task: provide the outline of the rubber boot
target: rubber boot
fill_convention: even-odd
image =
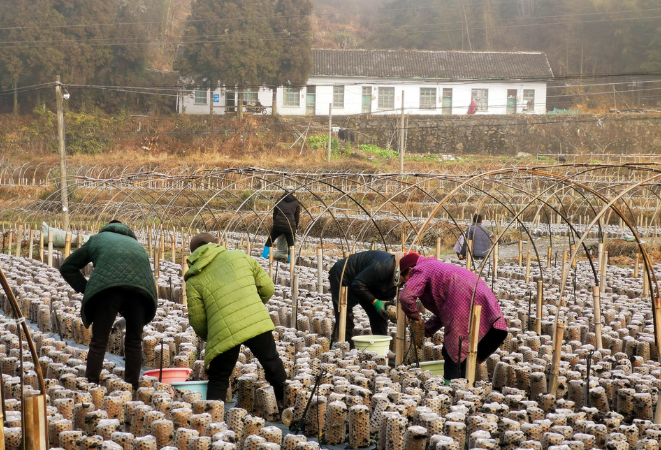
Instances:
[[[261,256],[263,258],[268,258],[270,253],[270,247],[265,246],[263,252]]]
[[[290,263],[290,255],[288,255],[288,263]]]

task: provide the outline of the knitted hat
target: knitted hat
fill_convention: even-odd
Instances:
[[[418,253],[413,252],[409,252],[408,254],[401,258],[400,263],[400,273],[405,274],[410,268],[415,266],[420,256]]]
[[[191,239],[190,244],[190,251],[193,252],[198,248],[204,245],[211,243],[217,243],[217,238],[213,235],[207,232],[203,232],[196,235]]]

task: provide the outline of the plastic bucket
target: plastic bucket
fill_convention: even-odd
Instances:
[[[388,358],[389,349],[392,338],[391,336],[377,335],[363,335],[351,337],[356,349],[366,351],[373,351],[380,355]]]
[[[170,385],[176,390],[184,390],[194,392],[201,392],[202,400],[206,400],[207,396],[208,379],[203,381],[192,381],[174,382]]]
[[[180,367],[176,367],[174,368],[162,368],[162,383],[172,384],[174,382],[180,382],[188,380],[193,369]],[[153,370],[145,371],[143,375],[148,376],[159,378],[160,369],[155,369]]]
[[[444,361],[428,361],[426,362],[420,362],[420,366],[424,371],[429,370],[431,371],[433,375],[438,376],[436,375],[444,376]]]

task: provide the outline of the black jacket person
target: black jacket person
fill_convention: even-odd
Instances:
[[[277,201],[273,209],[273,224],[262,255],[265,258],[269,256],[270,248],[275,240],[281,235],[284,235],[287,242],[288,247],[294,246],[294,234],[299,223],[301,207],[300,203],[293,193],[296,189],[292,186],[287,186],[286,191]]]
[[[345,339],[353,347],[352,337],[354,328],[353,307],[360,304],[368,315],[371,329],[373,335],[387,335],[388,320],[381,300],[391,300],[395,297],[397,290],[397,270],[399,261],[404,253],[394,255],[387,252],[373,250],[350,255],[348,259],[339,260],[329,271],[332,299],[337,324],[339,321],[339,305],[340,279],[342,279],[342,286],[348,286],[346,328]]]

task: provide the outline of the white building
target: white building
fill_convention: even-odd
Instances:
[[[546,83],[554,76],[545,54],[537,52],[480,52],[385,50],[349,50],[313,49],[313,71],[306,86],[277,88],[277,113],[284,115],[328,115],[331,103],[334,115],[375,114],[401,114],[403,94],[405,113],[410,114],[467,114],[473,103],[476,114],[510,114],[519,113],[546,114]],[[185,89],[177,102],[178,112],[190,114],[210,114],[210,100],[215,114],[235,111],[237,103],[237,90],[219,86],[212,94],[207,90]],[[244,104],[254,104],[257,100],[270,111],[272,100],[272,90],[268,88],[251,88],[244,91]]]

